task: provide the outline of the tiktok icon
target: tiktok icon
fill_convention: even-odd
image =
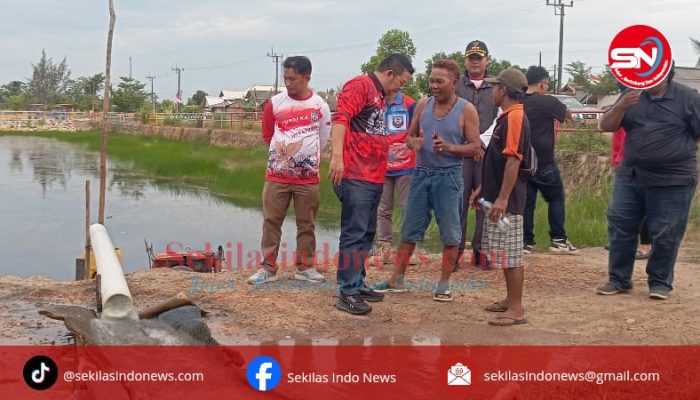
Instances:
[[[58,367],[52,359],[46,356],[40,355],[28,360],[23,369],[23,376],[27,385],[33,389],[38,390],[46,390],[54,385],[58,376]]]

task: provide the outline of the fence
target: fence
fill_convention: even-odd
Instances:
[[[252,129],[261,125],[262,121],[262,112],[251,112],[239,111],[237,112],[221,112],[213,113],[209,112],[199,113],[153,113],[148,115],[146,119],[147,123],[151,125],[168,126],[179,126],[202,127],[218,129]]]

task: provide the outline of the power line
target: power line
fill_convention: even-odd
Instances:
[[[181,109],[182,96],[181,87],[181,72],[184,71],[184,68],[179,67],[178,68],[177,63],[176,66],[171,70],[176,71],[178,79],[178,86],[176,98],[177,106],[177,112],[179,113]]]
[[[156,110],[155,107],[155,103],[154,84],[154,80],[156,77],[149,74],[146,78],[150,80],[151,86],[151,90],[150,94],[151,96],[151,100],[153,111],[154,114]]]
[[[561,90],[562,77],[563,71],[563,35],[564,25],[565,7],[573,7],[573,0],[569,0],[569,4],[565,4],[563,0],[547,0],[546,6],[554,6],[555,15],[561,16],[560,17],[559,50],[557,82],[556,89],[556,93],[559,94]]]
[[[274,91],[276,95],[278,93],[279,73],[279,60],[282,56],[276,53],[275,54],[274,48],[271,48],[271,53],[267,53],[267,56],[274,59],[275,67],[275,76]]]

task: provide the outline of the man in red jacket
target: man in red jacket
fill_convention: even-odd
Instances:
[[[389,142],[386,129],[384,97],[386,93],[396,92],[409,81],[414,71],[409,58],[401,54],[392,54],[383,60],[374,72],[354,78],[346,83],[338,97],[337,110],[333,118],[333,125],[331,134],[332,150],[329,176],[334,186],[334,190],[341,203],[341,228],[337,277],[339,292],[336,307],[351,314],[367,314],[373,309],[365,301],[382,301],[383,295],[374,291],[365,284],[364,279],[366,275],[364,265],[376,233],[378,207],[382,193],[386,173]]]

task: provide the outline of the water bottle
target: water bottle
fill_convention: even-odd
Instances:
[[[505,232],[510,226],[510,222],[507,217],[503,216],[498,220],[497,225],[498,229]],[[493,206],[492,202],[486,201],[483,197],[477,200],[477,201],[488,216]]]

